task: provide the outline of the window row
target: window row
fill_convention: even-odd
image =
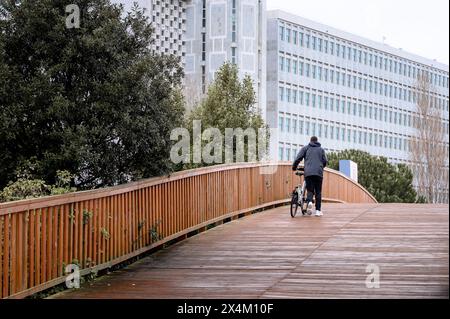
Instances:
[[[416,92],[412,89],[386,83],[371,78],[354,75],[310,63],[299,61],[297,59],[280,56],[279,59],[279,70],[282,72],[291,73],[295,75],[303,76],[355,89],[362,91],[409,102],[414,103],[416,102],[417,98]],[[439,109],[449,111],[449,103],[448,99],[440,98],[434,95],[430,100],[431,106]]]
[[[409,139],[407,138],[394,136],[391,134],[376,133],[368,129],[359,129],[349,128],[342,124],[336,123],[327,124],[312,120],[291,118],[280,115],[278,125],[279,131],[302,135],[311,136],[315,135],[320,138],[371,146],[379,147],[396,150],[407,151],[409,150]]]
[[[416,64],[413,65],[405,60],[398,60],[386,55],[369,51],[365,48],[359,47],[349,43],[346,44],[313,35],[303,29],[299,30],[294,30],[281,25],[279,28],[279,36],[280,40],[289,43],[335,56],[344,59],[366,65],[393,73],[412,78],[416,78],[422,74],[428,77],[429,81],[434,85],[447,88],[449,87],[449,77],[435,72],[431,72],[420,67]]]
[[[301,90],[279,86],[279,100],[320,109],[327,110],[360,117],[370,119],[382,121],[390,123],[412,127],[413,126],[412,115],[392,110],[384,109],[378,106],[371,104],[367,104],[357,103],[343,97],[332,97]]]

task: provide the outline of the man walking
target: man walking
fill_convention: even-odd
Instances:
[[[327,157],[316,136],[312,136],[310,139],[310,143],[302,148],[296,157],[292,167],[295,172],[300,162],[304,159],[304,173],[307,191],[307,212],[310,216],[312,213],[312,206],[313,193],[315,196],[315,207],[316,209],[315,216],[319,217],[323,215],[321,211],[321,196],[323,176],[323,171],[327,164]]]

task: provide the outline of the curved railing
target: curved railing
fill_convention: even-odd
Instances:
[[[291,162],[264,164],[251,163],[227,164],[179,172],[167,177],[153,178],[115,187],[0,204],[0,297],[23,297],[65,282],[65,266],[72,263],[79,264],[82,275],[107,268],[175,239],[182,238],[197,230],[204,230],[208,225],[247,214],[259,209],[286,203],[294,186],[298,181],[291,169]],[[363,187],[336,171],[327,169],[324,176],[323,195],[327,201],[374,203],[375,199]],[[261,169],[277,168],[273,174],[261,175]]]

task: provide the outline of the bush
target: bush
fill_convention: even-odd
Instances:
[[[67,171],[57,171],[57,183],[54,185],[46,185],[45,181],[38,179],[30,179],[28,175],[26,174],[19,176],[15,182],[10,182],[0,193],[0,202],[14,201],[24,199],[35,198],[45,196],[62,194],[74,191],[76,189],[69,187],[73,176]]]
[[[388,163],[387,158],[375,156],[363,151],[351,149],[352,150],[345,150],[328,154],[329,168],[339,170],[339,160],[350,160],[358,164],[358,182],[363,186],[376,198],[378,202],[396,202],[409,203],[420,202],[422,198],[417,198],[417,194],[412,185],[413,177],[412,171],[405,164],[392,164]]]

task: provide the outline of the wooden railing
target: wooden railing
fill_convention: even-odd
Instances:
[[[0,204],[0,297],[24,297],[64,282],[65,278],[65,266],[72,263],[79,264],[82,275],[110,267],[169,241],[182,237],[196,230],[203,229],[208,225],[267,207],[288,202],[291,191],[299,179],[291,172],[291,163],[276,163],[268,164],[243,163],[216,166],[175,173],[169,177],[154,178],[114,187]],[[377,201],[365,189],[338,172],[326,169],[324,179],[323,194],[325,201],[373,203]],[[278,169],[274,174],[262,175],[260,169],[267,166]]]

